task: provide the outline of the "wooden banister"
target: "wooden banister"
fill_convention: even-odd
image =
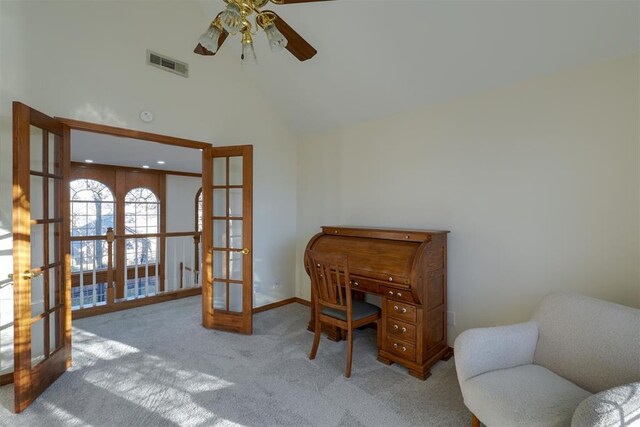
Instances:
[[[143,259],[136,258],[135,265],[124,265],[124,280],[135,280],[136,287],[135,298],[159,298],[166,293],[201,287],[199,277],[201,232],[195,231],[159,233],[131,234],[117,235],[110,226],[104,235],[82,236],[72,236],[70,241],[81,242],[82,248],[93,241],[94,249],[93,271],[81,271],[72,273],[72,283],[80,286],[80,307],[78,311],[95,310],[99,309],[103,311],[128,300],[125,292],[124,298],[118,298],[116,294],[116,278],[123,273],[119,271],[115,264],[114,245],[118,241],[156,238],[164,240],[170,238],[193,238],[194,250],[184,250],[190,246],[189,239],[180,239],[175,243],[182,246],[182,254],[175,247],[173,262],[180,261],[176,266],[175,275],[176,283],[169,289],[162,289],[159,285],[159,278],[165,269],[165,264],[172,265],[170,261],[164,259],[160,260],[157,253],[154,261],[149,264],[148,256]],[[96,270],[95,264],[99,258],[96,254],[95,244],[106,245],[107,255],[106,265]],[[99,283],[106,283],[106,294],[102,303],[107,307],[98,307],[96,300],[97,287]],[[93,288],[93,304],[85,304],[83,297],[83,286],[89,286],[89,282]],[[155,288],[152,295],[148,290],[150,280],[155,277]],[[143,279],[144,293],[138,293],[138,279]]]
[[[107,304],[113,304],[115,296],[115,289],[113,269],[113,252],[114,232],[112,227],[108,227],[106,235],[107,247],[108,258],[107,265]]]

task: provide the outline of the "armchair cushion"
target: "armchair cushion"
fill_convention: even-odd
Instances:
[[[591,392],[596,393],[624,384],[640,381],[640,310],[576,294],[558,292],[547,295],[542,301],[534,317],[539,326],[539,337],[534,357],[534,363],[545,367]]]
[[[598,427],[629,426],[634,425],[634,422],[640,424],[640,382],[636,382],[616,387],[596,394],[582,401],[575,411],[571,423],[571,427]]]
[[[465,404],[484,424],[493,427],[569,426],[577,404],[592,394],[541,366],[531,364],[488,372],[467,380],[464,385],[464,394]]]
[[[538,336],[538,327],[536,322],[531,321],[526,323],[488,328],[481,328],[468,330],[459,335],[454,343],[458,377],[461,382],[478,375],[498,369],[503,369],[532,363]]]

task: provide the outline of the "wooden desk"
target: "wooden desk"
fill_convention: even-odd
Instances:
[[[379,325],[378,360],[386,364],[395,362],[408,368],[411,375],[423,380],[430,376],[430,368],[439,360],[448,360],[454,353],[447,343],[447,231],[390,229],[336,226],[323,226],[322,231],[309,241],[307,249],[325,252],[344,253],[348,255],[352,288],[360,292],[381,296],[382,317]],[[332,339],[341,340],[341,333],[337,328],[327,327],[323,331]],[[313,296],[309,331],[314,329]],[[304,266],[309,274],[308,266]]]

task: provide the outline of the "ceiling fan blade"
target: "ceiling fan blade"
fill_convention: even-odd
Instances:
[[[272,3],[277,4],[286,4],[305,3],[310,2],[329,1],[334,1],[332,0],[271,0]]]
[[[288,25],[285,21],[272,11],[263,11],[271,13],[275,16],[274,24],[279,31],[284,35],[287,40],[287,44],[286,49],[296,57],[299,61],[306,61],[316,55],[317,50]]]

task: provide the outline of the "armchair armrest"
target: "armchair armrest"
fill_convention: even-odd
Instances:
[[[458,378],[461,383],[472,377],[495,370],[509,368],[532,363],[538,338],[538,324],[534,321],[514,325],[472,329],[466,331],[459,335],[455,341],[455,356]]]
[[[640,421],[640,382],[636,382],[612,388],[593,395],[587,398],[580,403],[574,412],[572,420],[571,427],[600,427],[623,426],[631,426]]]

